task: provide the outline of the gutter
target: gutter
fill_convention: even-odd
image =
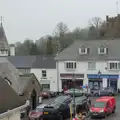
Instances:
[[[8,110],[8,111],[1,114],[0,115],[0,119],[4,117],[9,116],[18,111],[22,111],[21,110],[26,108],[29,104],[27,103],[23,105],[18,107],[11,110]]]

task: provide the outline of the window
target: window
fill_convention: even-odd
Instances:
[[[98,53],[101,54],[106,54],[107,51],[106,50],[107,48],[100,47],[102,48],[98,48]]]
[[[42,84],[42,88],[45,89],[50,89],[50,84]]]
[[[87,48],[79,48],[79,53],[82,54],[87,54]]]
[[[109,70],[119,70],[120,68],[120,62],[109,62],[108,65]]]
[[[47,75],[46,74],[46,70],[42,70],[42,77],[46,77]]]
[[[88,69],[96,69],[96,62],[88,62]]]
[[[76,66],[76,62],[65,62],[65,68],[68,69],[76,69],[77,65]]]
[[[108,65],[108,69],[111,70],[119,70],[120,68],[120,62],[116,62],[118,61],[114,62],[116,61],[112,62],[109,62]]]

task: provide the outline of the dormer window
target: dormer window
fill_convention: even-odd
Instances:
[[[102,45],[98,48],[98,54],[106,54],[107,52],[107,50],[106,46]]]
[[[88,48],[84,47],[86,46],[81,46],[83,47],[79,48],[79,54],[87,54]]]

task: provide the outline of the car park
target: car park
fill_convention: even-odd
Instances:
[[[115,112],[116,106],[116,101],[114,97],[106,96],[105,97],[101,97],[97,99],[94,105],[92,105],[91,109],[90,107],[91,117],[105,117],[110,114]]]
[[[31,111],[30,111],[29,115],[29,119],[32,120],[39,119],[40,120],[41,119],[43,115],[44,107],[48,105],[46,104],[42,104],[38,106],[37,106],[35,110]]]

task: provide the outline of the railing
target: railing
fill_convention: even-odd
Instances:
[[[8,110],[8,111],[1,114],[0,115],[0,119],[4,117],[9,116],[18,111],[20,111],[25,108],[30,104],[27,103],[23,105],[18,107],[11,110]]]

